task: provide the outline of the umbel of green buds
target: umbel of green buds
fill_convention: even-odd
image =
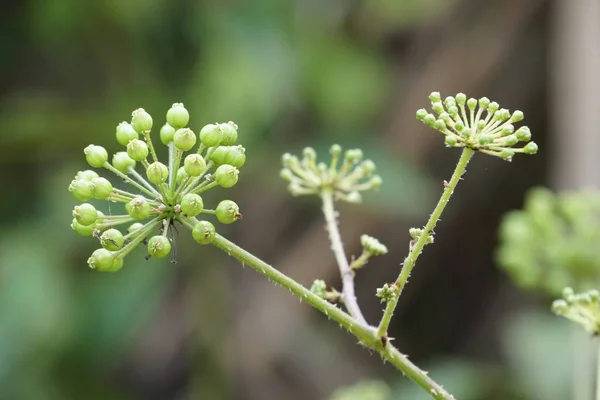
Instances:
[[[553,312],[560,316],[564,317],[579,325],[590,334],[596,336],[600,335],[600,293],[596,290],[591,290],[576,294],[569,286],[563,290],[563,298],[553,302],[552,307]]]
[[[380,176],[374,174],[376,168],[372,160],[363,159],[363,152],[359,149],[352,149],[342,152],[342,148],[336,144],[330,148],[331,159],[328,163],[318,162],[315,150],[309,147],[304,149],[302,159],[287,153],[282,156],[283,168],[280,173],[281,178],[289,182],[288,190],[294,195],[320,195],[325,189],[334,192],[336,199],[354,203],[362,202],[361,192],[373,189],[378,189],[381,185],[382,181]]]
[[[142,243],[148,257],[161,258],[173,253],[174,230],[178,224],[190,229],[193,238],[200,244],[210,244],[216,236],[216,228],[210,221],[196,219],[205,215],[223,224],[230,224],[242,218],[239,207],[232,199],[216,202],[212,209],[206,208],[201,193],[216,187],[230,188],[238,182],[240,169],[246,162],[246,149],[236,143],[238,138],[238,126],[232,122],[210,124],[205,126],[198,135],[187,126],[191,115],[182,103],[174,103],[166,112],[166,121],[159,130],[159,142],[168,147],[169,159],[163,162],[157,158],[158,152],[153,139],[153,118],[146,110],[139,108],[132,113],[131,122],[121,122],[116,126],[115,139],[125,150],[114,153],[110,158],[106,149],[98,145],[90,145],[84,148],[85,161],[93,168],[103,168],[118,176],[113,182],[123,182],[127,186],[121,189],[114,187],[110,180],[89,169],[78,172],[68,187],[74,198],[83,203],[74,207],[70,224],[73,230],[83,236],[91,237],[99,241],[99,247],[88,259],[88,265],[96,271],[115,272],[123,268],[125,257]],[[122,214],[116,214],[114,205],[110,207],[106,216],[88,201],[94,199],[123,204]],[[135,171],[138,165],[143,167],[143,171]]]
[[[538,150],[536,143],[531,141],[531,133],[527,125],[516,129],[514,124],[523,120],[524,116],[522,112],[518,110],[512,113],[508,110],[500,107],[498,103],[491,101],[485,97],[479,99],[469,98],[463,93],[458,93],[455,97],[449,96],[442,101],[440,92],[432,92],[429,97],[431,101],[431,113],[424,108],[417,111],[416,117],[426,125],[441,132],[445,137],[445,144],[450,147],[463,147],[470,148],[485,154],[496,156],[510,162],[516,153],[535,154]],[[521,147],[513,147],[520,142],[525,144]]]

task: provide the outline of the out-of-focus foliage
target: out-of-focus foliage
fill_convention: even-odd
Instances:
[[[600,222],[600,194],[592,190],[556,195],[544,188],[535,188],[528,193],[523,211],[514,211],[506,215],[500,229],[501,244],[497,256],[499,264],[506,270],[517,284],[527,289],[542,289],[553,295],[559,294],[565,286],[570,286],[579,291],[595,287],[600,282],[600,230],[597,226]]]

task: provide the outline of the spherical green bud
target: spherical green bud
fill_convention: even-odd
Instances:
[[[464,129],[465,131],[465,125],[461,122],[457,122],[456,124],[455,122],[454,128],[457,132],[461,133]]]
[[[80,179],[75,179],[69,185],[68,189],[74,197],[78,200],[82,201],[86,201],[90,200],[93,196],[94,187],[92,182],[86,180]]]
[[[149,216],[151,209],[150,203],[144,197],[138,196],[128,202],[125,206],[126,210],[131,217],[137,220],[144,220]]]
[[[432,103],[438,102],[442,101],[441,100],[440,92],[433,91],[435,92],[431,92],[431,95],[430,93],[429,98]]]
[[[483,133],[479,138],[479,144],[482,145],[486,145],[490,144],[494,141],[494,137],[492,134],[488,133]]]
[[[488,111],[490,114],[494,114],[499,108],[499,104],[496,102],[490,102],[488,106]]]
[[[514,150],[508,149],[506,148],[501,151],[500,156],[503,159],[507,161],[511,161],[513,156],[514,156]]]
[[[116,272],[122,269],[124,262],[124,261],[123,257],[121,257],[115,256],[115,258],[112,267],[106,272]]]
[[[443,131],[446,129],[446,125],[443,119],[437,119],[434,124],[434,128],[438,130]]]
[[[220,146],[215,148],[213,152],[210,154],[209,159],[211,161],[216,165],[218,166],[224,164],[225,164],[225,157],[227,152],[229,148],[229,146]]]
[[[557,300],[555,300],[552,304],[552,311],[555,313],[560,315],[568,312],[568,304],[565,300],[561,299]]]
[[[506,124],[502,127],[501,134],[502,136],[506,136],[511,135],[514,131],[514,126],[511,124]]]
[[[184,160],[184,168],[186,173],[191,176],[199,176],[206,171],[206,162],[203,157],[199,154],[189,154]]]
[[[464,105],[466,101],[466,95],[463,93],[458,93],[455,97],[457,104],[462,105]]]
[[[125,174],[129,173],[129,168],[135,168],[137,162],[128,156],[127,152],[118,152],[113,155],[112,162],[113,165],[116,169]]]
[[[137,222],[132,224],[128,227],[127,232],[130,233],[137,231],[143,228],[145,225],[139,222]]]
[[[315,149],[311,147],[305,147],[303,150],[303,156],[307,159],[312,160],[316,160],[316,156],[317,157]]]
[[[416,116],[417,119],[422,121],[428,114],[427,110],[423,108],[422,108],[418,110],[417,109]]]
[[[171,249],[171,243],[169,239],[164,236],[158,235],[150,238],[147,246],[149,254],[153,257],[158,258],[162,258],[166,256],[170,253]]]
[[[152,130],[153,122],[152,117],[142,107],[132,112],[132,119],[131,124],[136,131],[141,133]]]
[[[223,134],[222,139],[220,143],[221,144],[226,146],[235,144],[237,140],[238,136],[237,127],[233,122],[222,123],[218,125]]]
[[[183,151],[188,151],[193,148],[196,143],[197,138],[193,131],[188,128],[183,128],[176,131],[173,138],[173,142],[175,147]]]
[[[223,133],[217,124],[209,124],[204,126],[201,130],[199,135],[201,141],[203,145],[207,147],[211,147],[218,146],[221,142],[223,137]]]
[[[280,172],[280,177],[285,180],[290,182],[294,180],[296,178],[292,171],[288,168],[283,168]]]
[[[524,148],[524,153],[529,154],[536,154],[538,151],[538,145],[534,142],[529,142]]]
[[[147,167],[146,172],[147,177],[150,182],[156,185],[163,183],[167,180],[169,173],[168,167],[160,162],[156,161],[151,164]]]
[[[450,116],[447,112],[445,112],[441,113],[438,117],[438,120],[447,121]]]
[[[140,138],[139,137],[138,133],[130,123],[125,122],[121,122],[116,129],[116,138],[118,143],[126,147],[130,140],[136,139]]]
[[[86,226],[90,225],[95,223],[97,219],[97,211],[94,206],[88,203],[84,203],[74,207],[72,214],[79,224]]]
[[[98,168],[103,166],[107,162],[108,158],[108,154],[105,148],[101,146],[93,145],[89,145],[84,149],[84,153],[87,161],[90,166]]]
[[[123,234],[117,229],[112,228],[103,232],[100,238],[101,245],[106,249],[112,251],[116,251],[122,248],[125,241]]]
[[[477,131],[483,131],[484,127],[485,129],[486,124],[485,120],[478,120],[476,125]]]
[[[490,103],[490,101],[487,97],[483,97],[479,99],[479,108],[483,109],[483,110],[487,109]]]
[[[183,103],[174,103],[167,113],[166,116],[167,123],[177,130],[184,127],[188,124],[189,120],[189,113],[185,107]]]
[[[357,191],[351,191],[346,195],[345,200],[346,201],[350,203],[354,203],[357,204],[362,202],[362,198],[361,194]]]
[[[76,175],[75,179],[81,179],[83,180],[92,181],[93,178],[99,177],[99,176],[95,171],[91,170],[86,170],[82,171],[79,171]]]
[[[458,143],[458,139],[456,135],[450,134],[445,137],[445,143],[450,147],[454,147]]]
[[[214,240],[216,232],[215,228],[213,224],[207,221],[199,221],[194,227],[192,231],[192,235],[194,239],[201,244],[209,244]]]
[[[185,178],[189,177],[189,176],[185,170],[184,167],[180,167],[177,172],[176,178],[176,182],[178,185],[182,183]]]
[[[451,96],[447,96],[444,100],[444,104],[446,108],[453,106],[456,106],[457,103],[455,98]]]
[[[454,115],[458,114],[458,107],[454,106],[450,106],[446,108],[449,115]]]
[[[160,139],[163,144],[167,145],[174,140],[173,139],[176,129],[167,123],[161,128],[160,133]]]
[[[372,188],[376,190],[380,188],[382,184],[382,179],[379,175],[375,175],[370,179],[369,183],[371,187]]]
[[[348,149],[345,154],[345,158],[349,161],[353,163],[356,163],[360,161],[363,157],[363,153],[361,149]]]
[[[503,140],[503,145],[506,146],[512,146],[519,142],[516,136],[517,135],[508,135],[510,136],[506,136]]]
[[[429,126],[432,127],[434,126],[436,119],[434,115],[432,114],[427,114],[427,115],[423,120],[424,123]]]
[[[469,98],[467,101],[467,106],[470,110],[474,110],[476,107],[478,103],[478,101],[477,100],[473,98]]]
[[[108,198],[112,194],[113,188],[112,184],[105,178],[101,177],[97,177],[92,179],[93,191],[93,195],[96,199],[103,200]]]
[[[510,112],[506,109],[500,109],[494,113],[494,119],[498,120],[499,121],[505,121],[509,119],[510,117]]]
[[[515,133],[515,134],[519,141],[523,141],[526,142],[530,140],[531,140],[531,134],[530,129],[526,126],[521,126]]]
[[[95,223],[88,225],[83,225],[78,222],[76,218],[74,218],[71,224],[71,228],[73,229],[79,234],[83,236],[92,236],[94,232],[96,229],[96,225]]]
[[[230,188],[236,184],[238,180],[239,170],[233,166],[227,164],[223,164],[216,169],[215,174],[215,179],[217,183],[221,186],[225,188]]]
[[[94,251],[87,261],[90,268],[95,269],[98,271],[110,271],[116,258],[114,253],[104,248],[101,248]]]
[[[342,150],[341,146],[339,144],[335,144],[331,146],[329,151],[332,157],[339,157],[340,153],[341,155]]]
[[[188,216],[193,217],[199,214],[203,211],[203,201],[201,196],[197,194],[191,193],[187,193],[189,194],[184,195],[180,202],[180,206],[181,210],[184,214]]]
[[[374,162],[371,160],[365,160],[361,165],[366,175],[370,175],[371,174],[376,170],[376,166]]]
[[[224,156],[224,163],[231,165],[237,168],[241,168],[245,163],[246,160],[245,149],[243,146],[239,145],[240,146],[228,146]]]
[[[146,159],[148,155],[149,151],[147,144],[143,141],[138,139],[133,139],[128,143],[127,148],[127,155],[132,159],[136,161],[142,161]]]
[[[433,103],[432,104],[432,110],[438,114],[438,115],[444,112],[445,112],[444,108],[441,102],[435,102]]]
[[[230,224],[236,221],[242,217],[239,211],[238,205],[234,202],[230,200],[223,200],[217,205],[216,212],[216,216],[219,222],[225,224]]]

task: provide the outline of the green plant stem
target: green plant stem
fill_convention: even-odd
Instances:
[[[596,400],[600,400],[600,341],[596,341],[595,345],[598,347],[597,352],[597,361],[596,369],[597,367],[596,382],[596,394],[595,398]]]
[[[361,344],[378,352],[382,358],[388,361],[408,377],[424,389],[433,398],[439,400],[456,400],[453,396],[448,393],[424,372],[411,362],[388,341],[382,341],[373,327],[363,325],[350,315],[323,299],[281,272],[217,233],[212,243],[216,247],[265,276],[273,282],[287,289],[300,299],[305,301],[335,321],[359,339]],[[187,220],[182,220],[186,226],[194,226]]]
[[[326,221],[327,232],[328,231],[331,243],[331,247],[338,265],[342,281],[342,293],[344,304],[350,315],[359,321],[363,325],[368,326],[359,306],[356,297],[354,289],[354,274],[349,265],[343,246],[336,218],[336,213],[333,202],[334,193],[332,189],[322,189],[321,196],[323,204],[322,210]]]
[[[404,263],[400,273],[395,282],[397,293],[389,300],[377,330],[379,337],[383,338],[387,336],[387,331],[392,317],[403,289],[407,282],[412,270],[430,235],[433,231],[440,217],[449,201],[469,162],[475,151],[469,148],[464,148],[455,169],[449,182],[445,184],[445,188],[421,235],[410,251]]]

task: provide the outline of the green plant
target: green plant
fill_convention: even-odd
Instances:
[[[166,114],[167,124],[160,129],[160,141],[168,146],[169,154],[168,166],[159,162],[150,134],[153,124],[152,117],[141,108],[133,112],[131,124],[124,122],[117,126],[116,139],[127,151],[116,153],[109,164],[107,151],[102,146],[90,145],[83,151],[91,167],[108,169],[138,190],[137,194],[110,187],[92,171],[80,171],[68,187],[74,197],[82,202],[97,198],[123,203],[127,214],[106,216],[87,203],[74,208],[72,226],[79,234],[99,237],[102,248],[94,251],[88,261],[89,266],[99,271],[115,272],[123,268],[125,256],[141,243],[145,243],[150,257],[166,257],[172,250],[172,225],[178,223],[190,229],[195,240],[202,244],[212,244],[282,286],[335,321],[356,337],[363,346],[374,350],[429,393],[433,398],[449,400],[455,398],[414,364],[394,346],[388,334],[388,327],[403,289],[425,245],[433,242],[433,230],[466,169],[468,162],[476,151],[510,161],[516,153],[534,154],[538,150],[527,127],[516,129],[513,124],[523,119],[523,113],[516,111],[511,114],[486,98],[477,100],[460,93],[441,102],[440,93],[434,92],[429,97],[436,116],[423,109],[417,111],[417,118],[445,135],[446,146],[462,148],[462,154],[449,181],[444,181],[442,196],[425,226],[410,229],[410,250],[395,281],[384,285],[375,292],[387,306],[378,325],[370,325],[364,317],[354,294],[354,278],[357,270],[365,266],[371,257],[386,254],[387,248],[376,239],[367,235],[361,237],[363,252],[358,258],[349,261],[344,250],[338,225],[334,201],[361,202],[362,192],[378,188],[382,182],[372,161],[363,158],[363,152],[357,148],[344,152],[338,144],[330,148],[331,159],[328,163],[318,161],[315,150],[307,146],[301,158],[288,154],[284,155],[281,176],[289,182],[289,190],[294,195],[314,195],[320,197],[333,252],[341,274],[343,287],[341,293],[334,289],[328,290],[324,281],[316,281],[309,290],[219,234],[213,223],[195,218],[201,214],[215,215],[219,223],[230,224],[241,218],[239,206],[231,200],[223,200],[213,209],[207,209],[200,194],[217,186],[229,188],[237,184],[239,171],[246,159],[244,147],[235,144],[238,136],[237,127],[233,122],[206,125],[197,136],[187,125],[190,116],[182,104],[175,104]],[[144,167],[147,179],[134,170],[138,162]],[[118,232],[114,227],[123,224],[131,224],[125,233]],[[184,157],[184,153],[195,148],[199,137],[200,142],[196,151]],[[523,148],[512,147],[519,142],[528,142]],[[337,306],[342,302],[347,312]]]

